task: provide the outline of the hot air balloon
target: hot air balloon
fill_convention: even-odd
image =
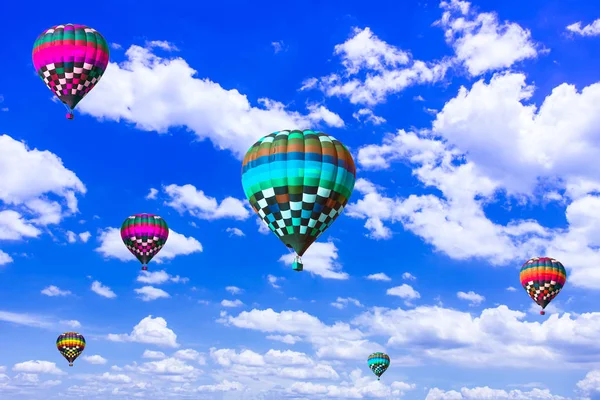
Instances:
[[[86,344],[85,338],[80,334],[76,332],[67,332],[58,336],[56,341],[56,345],[59,351],[68,362],[72,368],[74,360],[81,354],[85,348]]]
[[[166,242],[169,234],[169,229],[165,220],[159,216],[151,214],[136,214],[127,218],[123,223],[121,227],[121,236],[124,243],[129,250],[142,264],[142,270],[147,270],[147,263],[162,249]]]
[[[520,271],[520,280],[523,287],[534,301],[542,307],[541,315],[545,315],[545,308],[558,294],[562,290],[567,278],[567,274],[563,264],[553,258],[545,257],[535,257],[527,261],[522,267]]]
[[[101,78],[105,71],[109,61],[109,49],[106,41],[100,33],[87,26],[75,24],[65,24],[51,27],[42,33],[35,41],[32,54],[33,64],[37,73],[49,88],[68,109],[67,119],[74,119],[73,110],[76,106],[94,87]]]
[[[324,133],[311,130],[283,130],[267,135],[256,142],[245,155],[242,168],[242,185],[246,196],[254,210],[264,222],[288,248],[294,250],[297,255],[292,268],[297,271],[303,271],[303,265],[300,258],[314,241],[331,225],[342,212],[350,197],[355,183],[356,168],[351,154],[343,144],[334,138]]]
[[[387,370],[390,364],[390,359],[388,355],[380,352],[372,353],[368,358],[368,365],[372,372],[379,378],[376,380],[380,380],[380,376]]]

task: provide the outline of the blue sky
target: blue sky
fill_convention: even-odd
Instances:
[[[0,399],[189,399],[280,399],[365,398],[446,400],[465,399],[600,399],[600,318],[595,301],[600,285],[600,179],[600,77],[595,56],[600,52],[600,6],[588,1],[453,2],[306,2],[282,6],[280,2],[241,2],[161,4],[106,1],[92,7],[54,12],[21,3],[10,4],[6,32],[14,32],[0,48],[3,67],[0,93]],[[241,158],[253,141],[276,130],[308,128],[324,130],[350,147],[358,167],[355,191],[344,213],[304,256],[305,272],[295,273],[284,245],[261,225],[244,198],[240,176]],[[86,24],[100,31],[111,45],[111,62],[98,86],[79,105],[71,122],[32,68],[32,42],[45,28],[67,22]],[[145,274],[121,242],[117,229],[127,216],[143,211],[163,215],[172,230],[167,244]],[[523,261],[542,254],[560,259],[569,271],[567,286],[542,316],[519,284],[518,271]],[[71,369],[54,346],[57,335],[72,328],[85,335],[88,347]],[[379,383],[367,367],[367,355],[384,350],[393,362]]]

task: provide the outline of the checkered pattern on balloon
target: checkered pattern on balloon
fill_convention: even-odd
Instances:
[[[274,234],[290,249],[297,253],[293,266],[294,270],[301,271],[303,266],[300,258],[312,243],[339,217],[348,201],[353,189],[356,177],[356,168],[350,152],[342,143],[333,137],[321,132],[310,130],[283,130],[267,135],[256,142],[245,155],[242,168],[242,183],[245,194],[254,210]]]

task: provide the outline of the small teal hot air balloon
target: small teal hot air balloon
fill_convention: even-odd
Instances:
[[[378,378],[380,381],[380,376],[387,370],[390,364],[390,359],[388,355],[380,352],[372,353],[368,358],[368,366],[372,371]]]

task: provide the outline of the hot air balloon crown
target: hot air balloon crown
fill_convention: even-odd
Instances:
[[[303,268],[299,258],[309,247],[339,216],[348,202],[354,187],[356,176],[356,167],[350,152],[342,143],[333,137],[322,132],[311,130],[282,130],[265,136],[252,145],[245,156],[242,165],[242,183],[245,194],[253,209],[274,234],[289,248],[294,250],[298,256],[294,264],[294,269],[299,271]]]

